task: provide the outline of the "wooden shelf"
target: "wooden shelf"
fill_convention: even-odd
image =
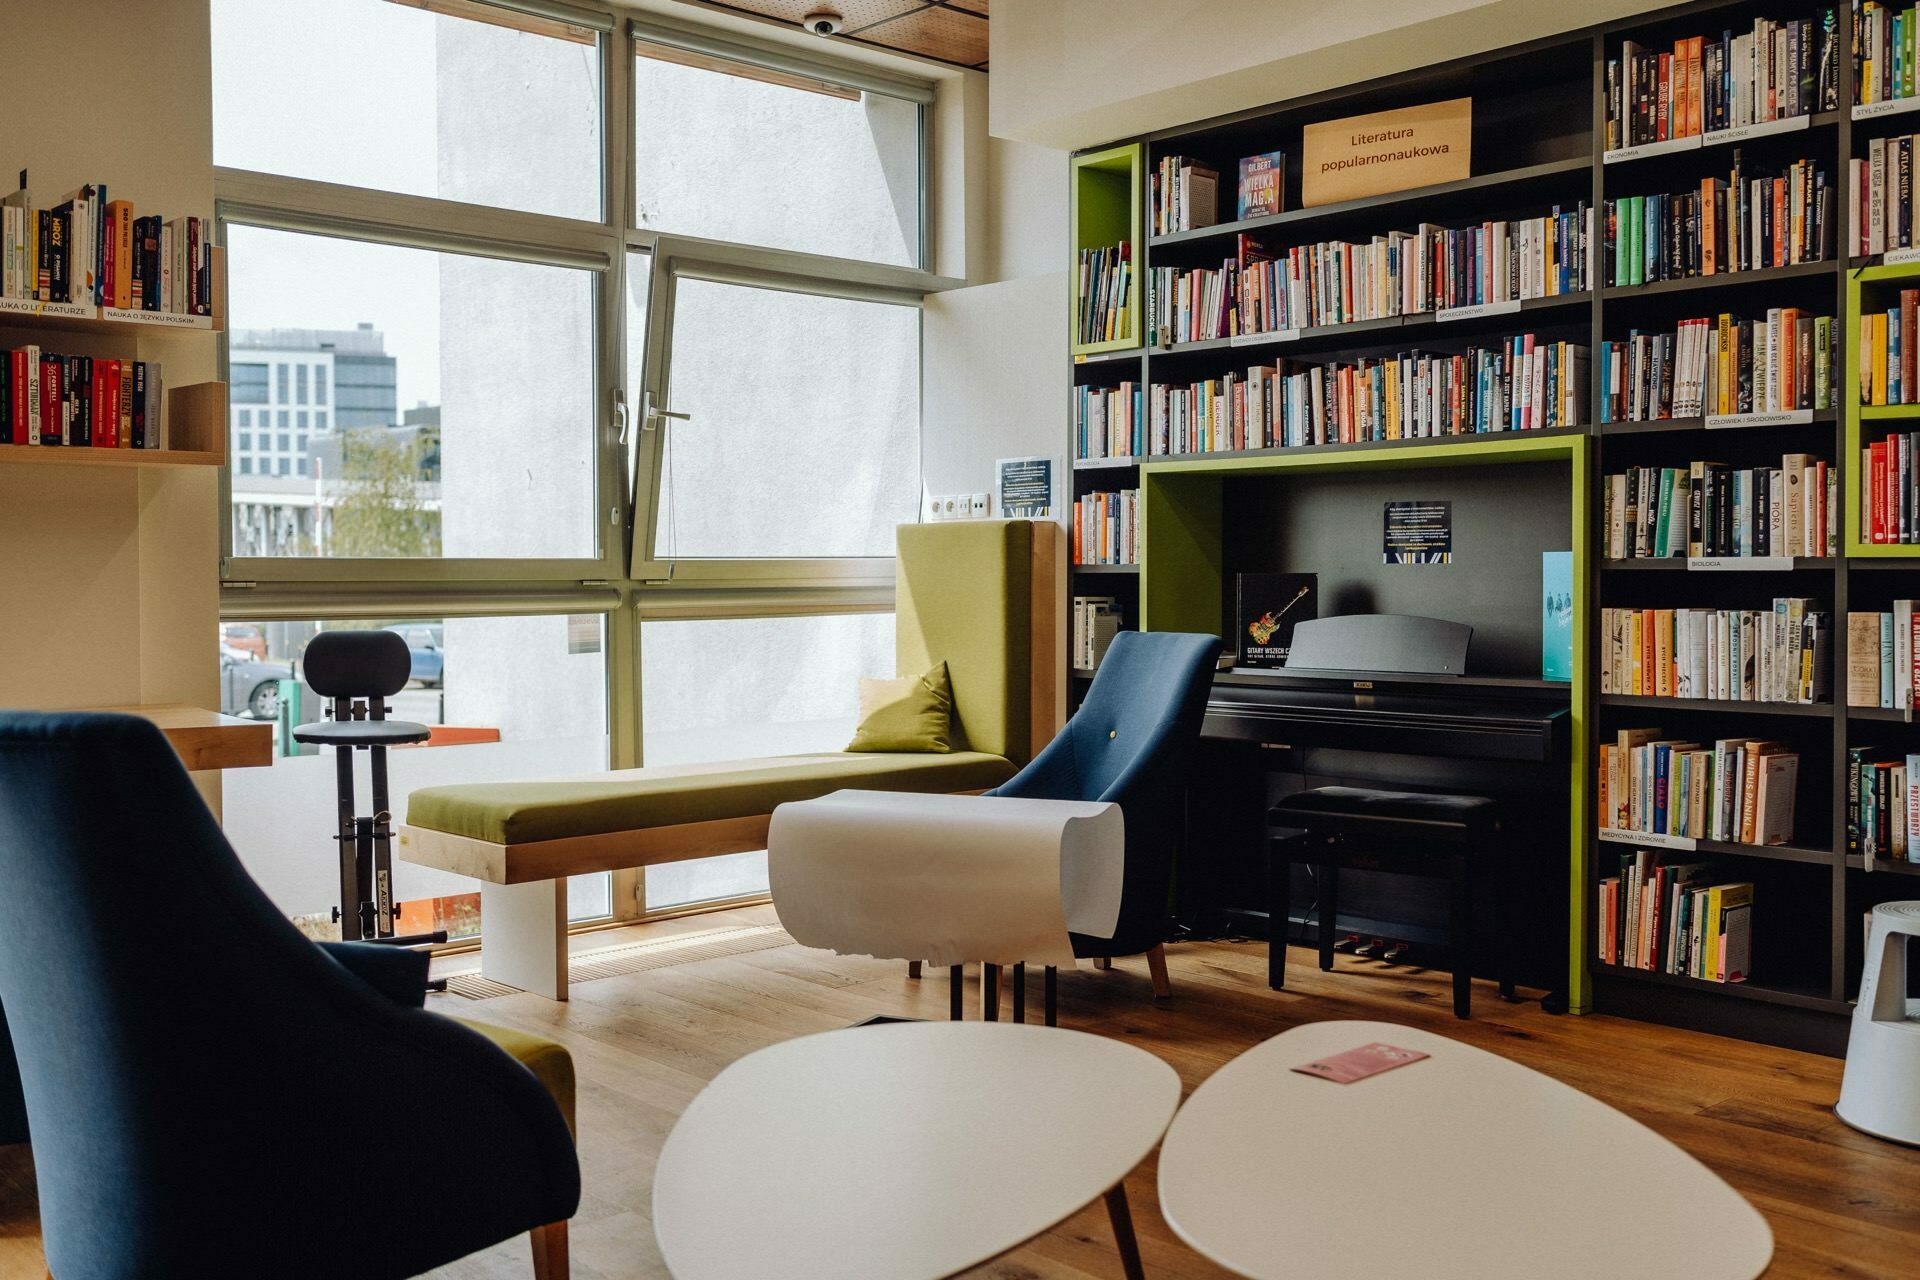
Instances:
[[[1443,312],[1424,312],[1306,328],[1288,336],[1291,331],[1194,341],[1149,348],[1148,359],[1277,347],[1290,348],[1312,346],[1326,349],[1328,344],[1369,335],[1417,331],[1431,341],[1435,335],[1451,332],[1478,334],[1490,328],[1506,328],[1519,323],[1516,316],[1585,307],[1593,300],[1590,291],[1521,300],[1518,310],[1461,319],[1442,319]],[[1392,339],[1350,345],[1357,346],[1378,346]]]
[[[1706,417],[1689,417],[1651,420],[1598,423],[1593,427],[1596,434],[1606,436],[1657,434],[1708,429]],[[1792,423],[1763,423],[1750,426],[1714,429],[1753,431],[1805,431],[1808,424]],[[1812,424],[1831,424],[1838,419],[1837,409],[1813,409]]]
[[[1189,466],[1201,467],[1222,461],[1323,455],[1362,454],[1425,447],[1470,446],[1480,448],[1505,442],[1585,435],[1584,426],[1523,431],[1483,432],[1445,436],[1244,450],[1237,450],[1149,456],[1140,460],[1144,464],[1157,468]]]
[[[1603,559],[1599,562],[1602,569],[1608,571],[1647,572],[1688,572],[1688,560],[1684,557],[1640,557],[1625,560]],[[1831,558],[1794,557],[1791,570],[1756,567],[1752,569],[1718,570],[1713,572],[1735,572],[1830,571],[1836,562]],[[1742,557],[1729,557],[1725,559],[1737,560]]]
[[[1642,833],[1624,832],[1617,829],[1602,829],[1598,843],[1603,857],[1605,849],[1643,849],[1678,853],[1741,857],[1808,864],[1830,865],[1834,856],[1829,849],[1800,845],[1759,845],[1702,838],[1695,838],[1694,848],[1690,850],[1656,842],[1668,838],[1650,834],[1646,840],[1616,838],[1623,835],[1631,837]]]
[[[1876,858],[1872,869],[1874,873],[1884,873],[1912,876],[1920,876],[1920,863],[1896,861],[1888,859]],[[1864,860],[1860,855],[1854,854],[1846,856],[1845,863],[1848,868],[1856,870],[1865,870]]]
[[[238,718],[187,705],[169,703],[84,708],[90,710],[128,714],[148,719],[158,726],[190,771],[266,766],[273,763],[273,723]]]
[[[1910,717],[1908,713],[1899,708],[1863,707],[1846,706],[1843,708],[1846,719],[1853,720],[1904,723],[1910,722]]]
[[[99,308],[83,304],[29,302],[15,299],[0,299],[0,327],[138,338],[143,337],[208,334],[225,331],[225,317],[220,304],[225,295],[224,247],[216,245],[212,247],[212,294],[216,311],[210,316],[194,316],[115,308]]]
[[[1389,210],[1399,206],[1426,205],[1438,198],[1476,192],[1505,193],[1505,189],[1551,184],[1554,179],[1590,172],[1591,160],[1583,156],[1511,169],[1370,197],[1293,210],[1258,218],[1246,219],[1152,237],[1149,243],[1156,248],[1229,237],[1282,227],[1308,225],[1370,210]]]
[[[1605,706],[1640,707],[1656,711],[1660,710],[1792,717],[1831,718],[1835,707],[1829,703],[1792,703],[1683,698],[1613,694],[1601,694],[1599,700]]]
[[[1071,566],[1072,572],[1079,574],[1104,575],[1125,575],[1138,576],[1140,567],[1136,564],[1076,564]]]
[[[166,432],[172,447],[164,449],[98,448],[86,446],[0,445],[0,465],[134,467],[222,466],[226,461],[227,421],[227,384],[210,382],[167,388]]]

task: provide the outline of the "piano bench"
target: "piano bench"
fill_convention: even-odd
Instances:
[[[1510,874],[1497,801],[1477,796],[1398,792],[1330,785],[1289,796],[1270,809],[1270,897],[1269,986],[1283,990],[1291,896],[1290,869],[1296,861],[1316,867],[1320,969],[1331,971],[1337,924],[1339,871],[1343,866],[1446,879],[1450,884],[1448,934],[1456,1017],[1471,1017],[1473,865],[1483,855],[1495,858],[1495,925],[1500,941],[1500,990],[1503,998],[1514,999],[1512,952],[1506,897]]]

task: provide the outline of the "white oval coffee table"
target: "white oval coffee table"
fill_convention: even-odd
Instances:
[[[1292,1028],[1233,1059],[1193,1092],[1165,1137],[1158,1164],[1160,1209],[1178,1235],[1212,1261],[1243,1277],[1372,1280],[1395,1275],[1434,1280],[1620,1280],[1750,1280],[1764,1272],[1774,1249],[1770,1229],[1754,1207],[1699,1161],[1633,1119],[1558,1081],[1485,1051],[1413,1028],[1371,1021],[1330,1021]],[[1300,1074],[1291,1068],[1374,1042],[1425,1052],[1431,1057],[1348,1085]]]
[[[939,1280],[1007,1252],[1106,1194],[1127,1273],[1140,1274],[1121,1181],[1157,1144],[1179,1103],[1180,1082],[1168,1064],[1131,1045],[1084,1033],[1027,1024],[948,1022],[857,1027],[802,1037],[752,1053],[728,1066],[690,1103],[664,1144],[653,1181],[653,1220],[663,1259],[677,1280]]]

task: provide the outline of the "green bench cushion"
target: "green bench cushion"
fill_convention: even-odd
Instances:
[[[780,803],[816,798],[845,788],[936,793],[979,790],[996,786],[1013,775],[1015,768],[1005,757],[979,752],[936,754],[833,752],[603,772],[582,778],[437,786],[415,790],[409,798],[406,822],[412,826],[504,845],[520,844],[769,814]]]

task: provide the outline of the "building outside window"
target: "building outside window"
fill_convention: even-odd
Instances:
[[[213,0],[216,191],[228,269],[227,365],[234,407],[222,616],[266,622],[275,689],[297,690],[303,641],[322,626],[395,626],[429,616],[443,629],[446,684],[410,688],[402,714],[482,739],[406,753],[406,790],[426,779],[468,780],[839,747],[850,734],[858,676],[891,672],[892,527],[919,509],[919,302],[937,280],[922,268],[928,86],[865,68],[752,47],[608,10],[445,0],[428,7],[377,0]],[[234,843],[282,909],[304,918],[331,906],[326,830],[282,816],[331,804],[324,760],[290,756],[224,783]],[[764,893],[764,859],[748,856],[575,880],[570,916],[613,919]],[[470,930],[471,883],[411,868],[400,875],[409,917]],[[715,651],[778,652],[792,660],[709,679]],[[247,439],[242,414],[269,402],[287,436]],[[344,593],[361,603],[353,618],[326,611]],[[772,499],[785,503],[780,521],[749,518]],[[690,418],[647,417],[649,404]]]

